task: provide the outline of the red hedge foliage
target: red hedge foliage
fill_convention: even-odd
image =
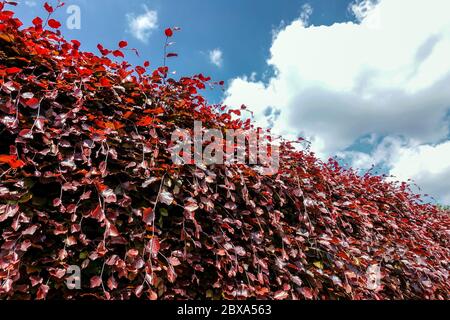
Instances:
[[[219,298],[296,299],[450,299],[449,262],[449,214],[421,202],[405,185],[386,183],[381,176],[363,175],[340,168],[334,160],[323,164],[310,153],[297,151],[286,141],[281,146],[280,172],[275,176],[261,176],[250,166],[236,165],[199,168],[189,165],[177,167],[172,164],[167,150],[175,127],[192,128],[193,118],[212,128],[250,128],[252,123],[233,118],[222,106],[210,106],[198,92],[211,82],[202,75],[176,80],[168,78],[168,68],[162,67],[148,73],[148,62],[133,69],[127,62],[113,62],[108,56],[121,57],[125,41],[115,50],[108,50],[99,45],[101,56],[79,50],[80,42],[63,40],[59,31],[47,30],[41,19],[35,19],[32,27],[24,28],[2,2],[0,6],[0,133],[0,299],[72,299],[87,298],[110,299],[215,299]],[[70,264],[82,267],[82,290],[69,290],[64,284]],[[375,264],[381,268],[381,286],[372,289],[368,286],[367,269]],[[60,24],[55,20],[49,26],[56,29]],[[172,37],[172,29],[167,29],[166,36]]]

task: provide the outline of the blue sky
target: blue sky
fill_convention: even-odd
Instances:
[[[205,95],[211,103],[223,102],[231,107],[245,104],[254,111],[257,123],[265,127],[270,126],[273,132],[294,139],[300,135],[311,141],[313,150],[321,159],[337,156],[344,162],[364,171],[375,165],[381,172],[393,175],[396,179],[404,181],[411,179],[421,187],[421,192],[433,195],[440,203],[450,203],[450,66],[450,0],[287,0],[283,1],[267,0],[172,0],[95,0],[66,0],[66,6],[55,15],[63,24],[62,33],[69,39],[76,39],[82,42],[82,49],[98,53],[97,43],[114,50],[120,40],[128,40],[129,46],[139,49],[141,59],[129,52],[126,59],[133,64],[141,64],[148,59],[154,68],[161,65],[165,38],[163,32],[166,27],[180,26],[182,30],[175,34],[170,50],[179,54],[178,58],[170,59],[168,65],[179,76],[203,73],[218,81],[225,80],[224,89],[208,90]],[[36,15],[45,15],[41,0],[22,0],[17,10],[18,16],[28,25]],[[81,14],[81,30],[67,30],[65,21],[69,17],[65,9],[71,5],[79,6]]]
[[[67,0],[65,8],[60,9],[55,16],[63,22],[69,17],[65,9],[73,3],[81,8],[81,30],[68,30],[64,22],[62,30],[68,39],[76,39],[81,41],[83,50],[98,52],[96,48],[98,42],[109,48],[114,48],[120,40],[127,40],[130,46],[138,49],[141,54],[140,60],[131,53],[125,58],[133,64],[137,64],[148,58],[154,67],[162,63],[162,48],[165,41],[163,31],[166,27],[179,26],[183,30],[174,37],[175,44],[171,49],[179,54],[178,58],[169,60],[169,67],[180,75],[189,75],[201,72],[218,80],[226,81],[245,74],[257,73],[258,80],[265,73],[270,72],[266,65],[272,40],[273,31],[298,18],[302,12],[302,8],[308,1],[292,0],[280,2],[269,0],[250,1],[234,0],[229,1],[173,0],[169,1],[157,0],[144,1],[102,0],[91,1],[83,0]],[[355,19],[348,9],[350,1],[344,0],[333,1],[325,0],[315,0],[314,5],[316,13],[310,17],[311,24],[324,25]],[[139,16],[147,10],[157,12],[157,27],[150,34],[146,43],[135,38],[130,31],[127,15]],[[36,15],[45,15],[42,5],[45,1],[29,0],[21,2],[17,9],[18,16],[29,25]],[[209,62],[209,51],[219,49],[222,53],[223,64],[219,67]],[[223,95],[219,92],[206,94],[215,102],[219,102]]]

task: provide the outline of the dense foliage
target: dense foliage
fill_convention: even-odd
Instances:
[[[198,91],[214,83],[202,75],[171,80],[166,66],[150,71],[148,62],[134,68],[121,59],[125,53],[134,54],[123,40],[111,51],[99,45],[100,55],[80,51],[78,40],[65,41],[59,32],[60,22],[50,18],[54,8],[47,4],[49,15],[45,22],[37,17],[31,27],[24,28],[4,0],[0,7],[0,299],[53,299],[58,298],[137,299],[247,298],[268,299],[450,299],[449,262],[449,213],[422,202],[405,184],[388,183],[380,176],[358,174],[342,168],[333,160],[323,163],[308,151],[297,151],[288,141],[281,144],[280,170],[276,176],[263,176],[250,165],[173,166],[169,153],[171,133],[177,128],[192,128],[194,118],[210,128],[233,128],[252,129],[252,122],[235,117],[242,111],[209,105]],[[65,282],[70,264],[82,267],[82,290],[69,290]],[[375,287],[368,286],[368,270],[374,266],[381,267],[381,284]],[[164,32],[169,39],[176,30],[168,29]]]

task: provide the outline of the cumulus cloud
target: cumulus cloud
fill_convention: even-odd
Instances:
[[[380,137],[402,137],[396,145],[397,149],[414,145],[434,145],[448,139],[449,129],[450,91],[448,87],[450,80],[450,2],[446,0],[418,0],[374,1],[364,0],[355,2],[349,7],[356,17],[354,22],[338,23],[328,26],[307,26],[301,18],[291,23],[277,33],[271,46],[268,66],[274,69],[274,76],[265,82],[253,81],[247,77],[234,78],[227,90],[225,102],[229,105],[247,104],[254,111],[259,124],[273,126],[273,131],[292,137],[300,135],[312,141],[313,150],[324,158],[345,151],[359,156],[354,158],[362,163],[376,162],[372,154],[351,151],[352,146],[362,138],[373,135]],[[394,159],[389,165],[393,168],[399,168]],[[449,162],[448,156],[439,161]]]
[[[209,61],[213,64],[218,67],[221,67],[223,63],[223,53],[220,49],[216,48],[208,52]]]
[[[147,42],[153,30],[158,29],[158,16],[157,12],[153,10],[149,10],[145,5],[144,7],[144,13],[140,14],[133,13],[129,13],[126,15],[128,24],[128,31],[137,39],[143,42]]]
[[[345,152],[343,156],[351,159],[355,167],[361,169],[368,169],[373,165],[386,167],[392,176],[388,180],[395,181],[406,181],[410,180],[419,187],[421,193],[429,194],[445,204],[450,204],[450,141],[434,144],[419,144],[412,140],[399,137],[386,137],[377,146],[374,151],[370,154],[359,152]]]
[[[384,169],[390,173],[389,181],[406,181],[410,180],[420,193],[430,195],[444,204],[450,204],[450,141],[448,140],[441,143],[433,144],[420,144],[413,140],[402,137],[387,136],[376,146],[372,153],[368,153],[353,151],[341,152],[337,154],[346,161],[350,161],[354,168],[364,171],[370,169],[374,166],[379,169]]]
[[[443,203],[450,204],[450,140],[440,144],[434,145],[421,145],[410,147],[402,147],[396,150],[390,160],[391,170],[391,174],[397,178],[403,180],[411,179],[421,188],[423,192],[431,195],[437,198]]]

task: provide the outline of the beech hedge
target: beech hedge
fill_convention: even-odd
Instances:
[[[173,164],[170,157],[171,133],[178,128],[193,130],[193,120],[201,121],[207,128],[252,130],[254,126],[251,120],[239,117],[244,108],[233,110],[221,105],[209,105],[200,92],[206,87],[223,85],[201,75],[172,79],[166,66],[151,70],[149,61],[133,68],[123,57],[137,52],[121,40],[113,50],[98,46],[99,54],[81,51],[78,40],[67,41],[61,35],[59,22],[51,18],[54,8],[46,3],[47,19],[35,18],[31,27],[25,27],[14,15],[10,1],[2,1],[0,8],[0,299],[450,299],[449,262],[449,212],[424,202],[404,183],[387,182],[385,177],[342,168],[335,160],[321,162],[309,150],[299,151],[293,142],[281,141],[280,171],[274,176],[263,176],[254,166],[238,164],[202,166]],[[69,266],[79,266],[81,270],[81,289],[68,289]],[[377,286],[371,286],[370,270],[379,270]],[[168,40],[177,29],[169,28],[164,32]],[[167,58],[177,55],[169,52]]]

